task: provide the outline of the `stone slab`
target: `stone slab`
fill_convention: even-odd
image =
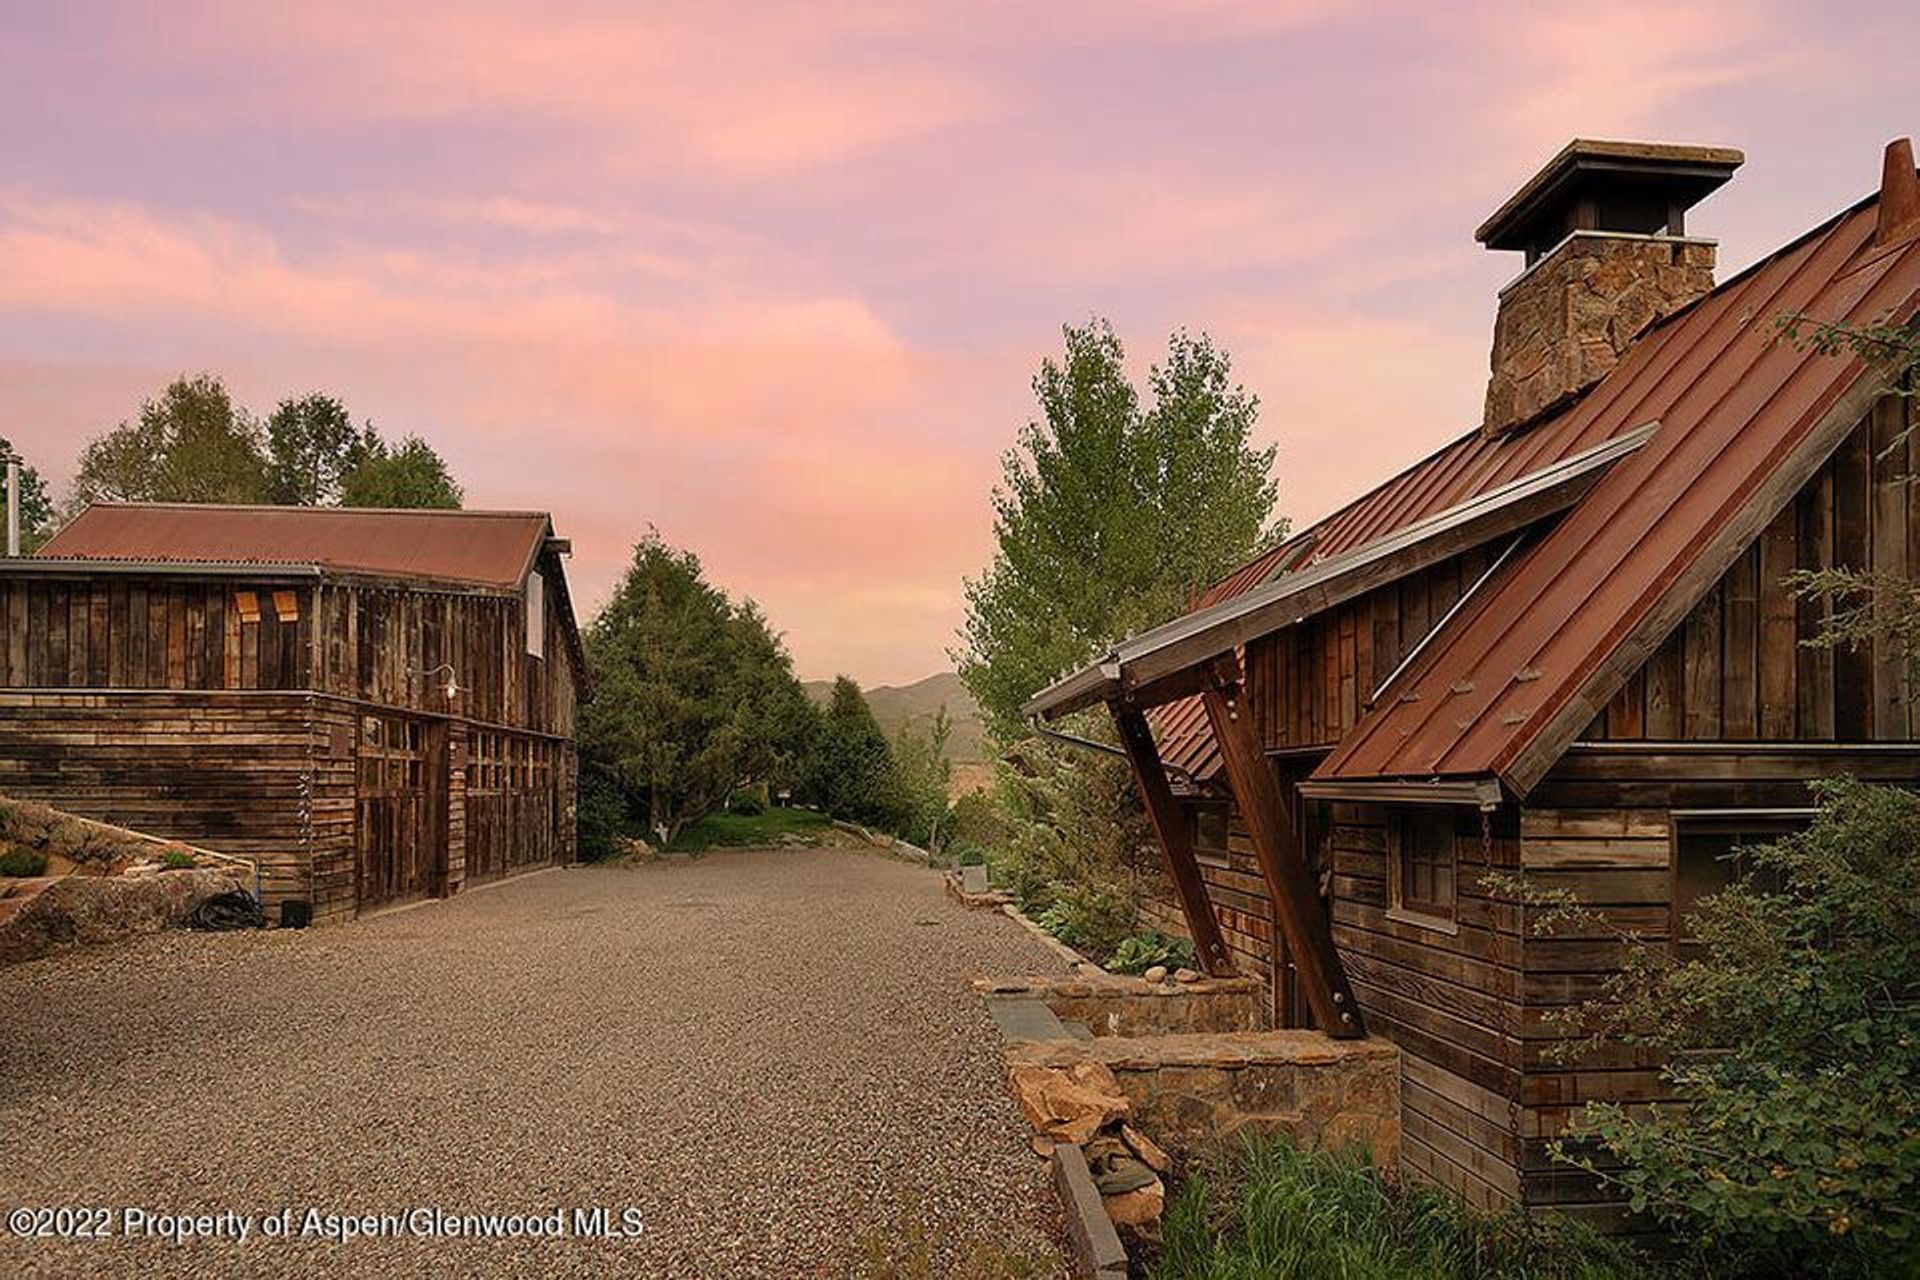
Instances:
[[[1093,1181],[1081,1147],[1071,1144],[1060,1144],[1054,1148],[1053,1167],[1056,1189],[1065,1210],[1078,1275],[1093,1280],[1127,1280],[1128,1258],[1115,1227],[1107,1214],[1103,1200]]]

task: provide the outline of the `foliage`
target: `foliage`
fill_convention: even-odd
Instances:
[[[210,373],[175,379],[159,396],[143,402],[136,420],[122,423],[83,448],[72,488],[72,506],[76,510],[94,501],[253,503],[265,499],[267,463],[261,429],[251,415],[235,405],[221,381]]]
[[[988,860],[985,851],[977,846],[971,845],[961,845],[957,843],[949,846],[949,851],[957,851],[955,861],[958,866],[986,866]]]
[[[368,452],[380,442],[370,426],[364,433],[355,427],[344,405],[336,398],[317,392],[281,401],[264,424],[267,451],[266,498],[280,505],[331,505],[339,503],[346,478],[362,463]]]
[[[1125,937],[1114,949],[1104,967],[1118,973],[1138,975],[1155,966],[1164,966],[1170,969],[1192,967],[1196,961],[1193,943],[1186,938],[1166,935],[1155,929]]]
[[[169,848],[162,851],[160,855],[160,861],[163,866],[169,869],[191,869],[197,865],[196,859],[189,853],[182,849]]]
[[[839,676],[821,719],[806,766],[804,791],[810,800],[832,816],[874,827],[892,829],[900,820],[903,810],[892,750],[877,724],[859,686],[849,677]]]
[[[601,771],[620,790],[625,810],[641,818],[658,843],[671,843],[686,823],[714,811],[737,788],[766,776],[790,745],[770,735],[780,720],[776,702],[804,702],[784,647],[751,603],[738,606],[704,580],[698,558],[669,547],[652,531],[635,549],[633,561],[616,593],[586,631],[585,643],[594,696],[581,709],[580,734],[583,767]]]
[[[1023,911],[1070,944],[1102,959],[1134,931],[1141,890],[1136,853],[1151,836],[1133,793],[1131,777],[1124,763],[1106,755],[1031,738],[1014,749],[1015,767],[1002,767],[997,786],[1003,832],[993,847],[991,863],[995,880],[1014,896]]]
[[[1230,380],[1230,359],[1204,335],[1173,334],[1165,360],[1148,374],[1152,405],[1144,409],[1126,373],[1122,345],[1108,323],[1097,320],[1064,330],[1064,356],[1044,361],[1033,385],[1043,418],[1029,423],[1002,461],[1002,483],[994,492],[996,552],[984,575],[965,584],[967,613],[955,662],[997,738],[1008,742],[1022,732],[1019,708],[1035,691],[1126,636],[1181,613],[1194,590],[1214,581],[1281,531],[1269,526],[1277,488],[1270,475],[1275,450],[1252,445],[1258,400]]]
[[[156,398],[143,402],[137,421],[120,424],[84,447],[68,503],[73,512],[100,500],[205,503],[261,503],[402,508],[458,508],[464,495],[441,457],[418,435],[390,444],[370,425],[357,429],[339,399],[317,392],[281,401],[263,426],[233,400],[216,375],[177,378]]]
[[[773,807],[754,815],[747,815],[736,812],[716,812],[687,824],[667,848],[675,852],[696,852],[723,847],[769,846],[795,842],[816,843],[831,831],[831,820],[819,812],[804,809]]]
[[[15,848],[0,855],[0,876],[11,877],[37,877],[45,874],[48,864],[46,855],[37,851]]]
[[[23,462],[19,471],[21,491],[19,503],[20,513],[21,548],[24,554],[31,554],[52,535],[55,517],[54,507],[44,481],[37,470]],[[13,446],[6,437],[0,435],[0,459],[13,453]],[[4,467],[0,466],[0,490],[4,488]],[[5,500],[4,492],[0,491],[0,502]]]
[[[341,480],[339,504],[346,507],[428,509],[458,509],[464,501],[463,488],[454,480],[443,458],[419,435],[407,435],[391,446],[369,429],[362,439],[358,459]]]
[[[1490,1214],[1474,1210],[1449,1192],[1426,1186],[1394,1187],[1356,1155],[1305,1151],[1280,1140],[1247,1141],[1216,1156],[1210,1174],[1191,1179],[1171,1203],[1164,1224],[1164,1249],[1153,1275],[1160,1280],[1323,1280],[1643,1280],[1686,1273],[1678,1268],[1657,1270],[1637,1260],[1624,1245],[1603,1239],[1569,1220],[1552,1215]]]
[[[590,862],[604,860],[621,852],[618,838],[625,834],[631,823],[627,794],[612,771],[583,756],[579,770],[576,809],[577,852],[580,860]]]
[[[742,817],[756,817],[764,813],[767,807],[759,789],[750,787],[736,791],[727,801],[727,812]]]
[[[947,753],[953,725],[943,704],[924,729],[912,722],[901,724],[892,745],[899,810],[896,832],[903,838],[936,854],[950,835],[951,790],[953,767]]]
[[[1920,796],[1842,778],[1817,784],[1821,811],[1809,830],[1739,852],[1743,874],[1729,888],[1698,901],[1691,925],[1700,945],[1679,951],[1629,940],[1626,965],[1597,999],[1573,1013],[1588,1039],[1567,1052],[1608,1037],[1656,1051],[1678,1106],[1587,1105],[1572,1132],[1626,1167],[1603,1168],[1590,1147],[1562,1144],[1557,1155],[1614,1183],[1642,1210],[1764,1274],[1881,1275],[1920,1272],[1920,857]],[[1531,892],[1537,932],[1592,915],[1562,894]]]

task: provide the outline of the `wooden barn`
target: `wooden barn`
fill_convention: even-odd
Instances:
[[[1622,1214],[1592,1178],[1551,1161],[1546,1146],[1583,1102],[1657,1098],[1657,1063],[1618,1046],[1558,1062],[1549,1013],[1592,996],[1623,954],[1609,936],[1531,936],[1521,903],[1484,882],[1491,869],[1572,891],[1614,923],[1671,946],[1684,940],[1688,904],[1731,875],[1721,854],[1809,819],[1809,780],[1842,772],[1898,783],[1920,783],[1920,709],[1896,652],[1812,647],[1826,607],[1789,591],[1791,571],[1849,565],[1911,579],[1920,573],[1920,440],[1884,369],[1779,340],[1780,317],[1908,325],[1920,309],[1920,182],[1909,145],[1889,147],[1880,190],[1720,284],[1713,281],[1715,243],[1686,231],[1688,208],[1730,176],[1742,157],[1724,149],[1575,141],[1478,230],[1488,248],[1524,252],[1525,270],[1500,293],[1484,421],[1216,585],[1189,615],[1135,638],[1035,697],[1028,711],[1049,719],[1104,703],[1116,718],[1170,872],[1154,918],[1193,937],[1208,968],[1260,976],[1276,1023],[1390,1037],[1403,1051],[1403,1167],[1485,1204],[1561,1208],[1611,1227]]]
[[[561,557],[569,550],[545,513],[93,504],[33,556],[0,561],[0,795],[41,800],[86,816],[260,860],[267,903],[307,903],[315,920],[333,920],[412,899],[449,895],[475,882],[574,857],[575,709],[583,687],[582,654]]]

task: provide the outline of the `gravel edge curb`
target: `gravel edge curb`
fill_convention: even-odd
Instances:
[[[1055,1147],[1053,1157],[1055,1187],[1066,1213],[1074,1256],[1079,1274],[1092,1280],[1126,1280],[1129,1265],[1128,1256],[1115,1228],[1105,1210],[1102,1198],[1093,1181],[1081,1147],[1075,1144],[1061,1143]]]

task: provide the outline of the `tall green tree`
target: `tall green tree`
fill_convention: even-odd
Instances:
[[[910,720],[898,726],[892,746],[900,800],[900,834],[908,840],[937,852],[949,835],[953,765],[946,752],[954,726],[944,703],[924,726]]]
[[[30,554],[50,537],[54,528],[55,510],[44,481],[35,469],[23,462],[19,472],[21,491],[19,502],[22,552]],[[0,435],[0,459],[14,453],[11,441]],[[0,485],[4,484],[4,467],[0,465]],[[0,491],[0,503],[5,501],[5,493]]]
[[[143,402],[137,420],[122,423],[84,447],[72,489],[72,504],[76,509],[98,500],[207,503],[249,503],[263,501],[267,492],[267,463],[261,426],[242,408],[235,405],[223,383],[211,373],[176,379],[159,396]]]
[[[717,809],[736,788],[768,776],[789,746],[773,730],[800,691],[784,646],[752,605],[736,606],[705,580],[697,556],[670,547],[653,532],[634,549],[634,559],[615,594],[586,631],[585,645],[595,696],[582,707],[580,730],[583,767],[612,782],[626,810],[640,818],[661,843],[670,843],[687,823]]]
[[[356,429],[343,403],[335,397],[316,392],[300,397],[283,399],[266,421],[267,473],[267,497],[275,504],[313,506],[339,503],[346,480],[381,443],[371,427]]]
[[[408,435],[392,446],[369,429],[365,434],[356,464],[344,474],[341,482],[340,505],[349,507],[458,509],[463,503],[464,491],[454,478],[444,459],[419,435]]]
[[[892,751],[857,683],[845,675],[837,677],[808,759],[806,795],[830,815],[890,830],[901,817],[900,791]]]
[[[1173,334],[1164,361],[1149,370],[1147,407],[1125,373],[1123,346],[1108,323],[1096,320],[1083,327],[1066,327],[1063,357],[1045,359],[1033,383],[1042,417],[1028,424],[1002,462],[1002,481],[994,493],[996,551],[984,575],[966,583],[966,617],[954,659],[994,733],[1005,742],[1021,733],[1019,708],[1034,692],[1119,640],[1181,613],[1194,591],[1210,583],[1284,531],[1272,523],[1277,487],[1271,472],[1276,450],[1254,445],[1258,400],[1232,380],[1230,358],[1204,335]]]

